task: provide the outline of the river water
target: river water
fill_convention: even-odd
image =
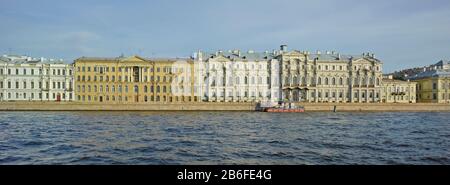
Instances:
[[[143,111],[133,112],[106,111],[102,112],[30,112],[0,112],[0,164],[445,164],[450,165],[450,113],[426,113],[390,112],[350,113],[346,112],[280,113],[245,112],[147,112]]]

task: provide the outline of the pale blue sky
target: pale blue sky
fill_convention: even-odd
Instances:
[[[427,65],[434,63],[441,59],[450,59],[450,0],[380,0],[374,1],[348,0],[322,1],[276,0],[269,1],[263,0],[160,0],[145,1],[135,0],[126,1],[86,0],[69,1],[53,0],[0,0],[0,53],[7,53],[11,51],[16,54],[62,58],[69,61],[81,56],[116,56],[137,54],[148,57],[185,57],[199,49],[210,51],[234,49],[262,51],[276,49],[282,44],[287,44],[290,49],[317,51],[333,50],[346,54],[359,54],[370,51],[384,62],[384,72],[389,72],[403,68]]]

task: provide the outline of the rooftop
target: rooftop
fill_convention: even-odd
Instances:
[[[432,77],[450,77],[450,69],[434,69],[436,70],[431,70],[422,72],[415,75],[409,78],[410,79],[412,80],[419,79],[427,78]]]

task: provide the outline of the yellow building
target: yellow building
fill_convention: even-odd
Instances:
[[[418,102],[445,103],[450,103],[450,72],[438,71],[431,71],[429,72],[424,72],[427,74],[422,74],[412,80],[418,83],[417,92],[418,90]]]
[[[393,79],[393,75],[385,76],[382,80],[383,91],[382,96],[382,102],[387,103],[416,103],[416,87],[417,83],[415,82],[405,81]]]
[[[134,103],[157,102],[190,102],[198,100],[193,95],[193,75],[186,74],[184,71],[193,72],[193,64],[191,61],[182,59],[147,59],[137,56],[130,57],[104,58],[82,57],[74,61],[75,73],[75,94],[76,100],[80,102],[103,103]],[[180,88],[184,89],[183,93],[179,93]],[[188,80],[184,79],[188,76],[192,79]],[[176,89],[177,93],[173,93],[172,89]],[[183,82],[177,81],[183,77]],[[184,88],[192,88],[188,90]],[[187,82],[192,83],[187,85]]]

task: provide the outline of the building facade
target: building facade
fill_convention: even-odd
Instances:
[[[279,61],[274,57],[274,53],[265,52],[259,53],[253,51],[243,52],[239,50],[230,50],[228,51],[218,51],[214,53],[209,53],[200,51],[194,54],[196,70],[196,81],[195,86],[200,88],[197,94],[202,101],[213,102],[251,102],[278,101],[281,94],[279,86]]]
[[[408,80],[406,81],[393,79],[393,75],[390,75],[383,77],[382,84],[383,87],[382,100],[383,103],[416,103],[416,95],[417,97],[416,90],[417,82],[412,82]]]
[[[373,54],[363,54],[359,56],[353,55],[342,55],[338,53],[332,52],[321,53],[320,51],[314,54],[303,51],[288,51],[286,46],[282,45],[280,50],[276,57],[281,63],[281,71],[280,76],[281,80],[282,98],[285,101],[300,102],[349,102],[358,103],[381,102],[382,82],[382,62],[375,58]]]
[[[83,57],[74,61],[76,84],[75,82],[76,92],[76,100],[80,102],[95,103],[137,103],[160,102],[192,102],[197,101],[193,93],[193,62],[185,59],[148,59],[137,56],[129,57],[105,58]]]
[[[0,59],[0,101],[72,101],[74,97],[73,87],[74,83],[73,76],[73,67],[69,64],[65,64],[62,60],[55,62],[57,61],[41,58],[39,59],[26,56],[4,55]]]
[[[434,65],[433,64],[433,68],[424,70],[423,72],[409,78],[412,81],[417,82],[417,98],[418,102],[437,103],[450,103],[450,61],[441,61]]]
[[[200,86],[199,99],[210,102],[274,102],[278,101],[301,102],[356,102],[360,103],[369,102],[381,102],[382,88],[382,62],[369,53],[358,56],[354,55],[343,55],[333,52],[311,54],[310,52],[296,51],[288,51],[286,45],[282,45],[278,51],[257,53],[253,51],[243,52],[239,50],[219,51],[214,53],[200,52],[194,53],[195,64],[197,71],[197,81],[196,86]]]

